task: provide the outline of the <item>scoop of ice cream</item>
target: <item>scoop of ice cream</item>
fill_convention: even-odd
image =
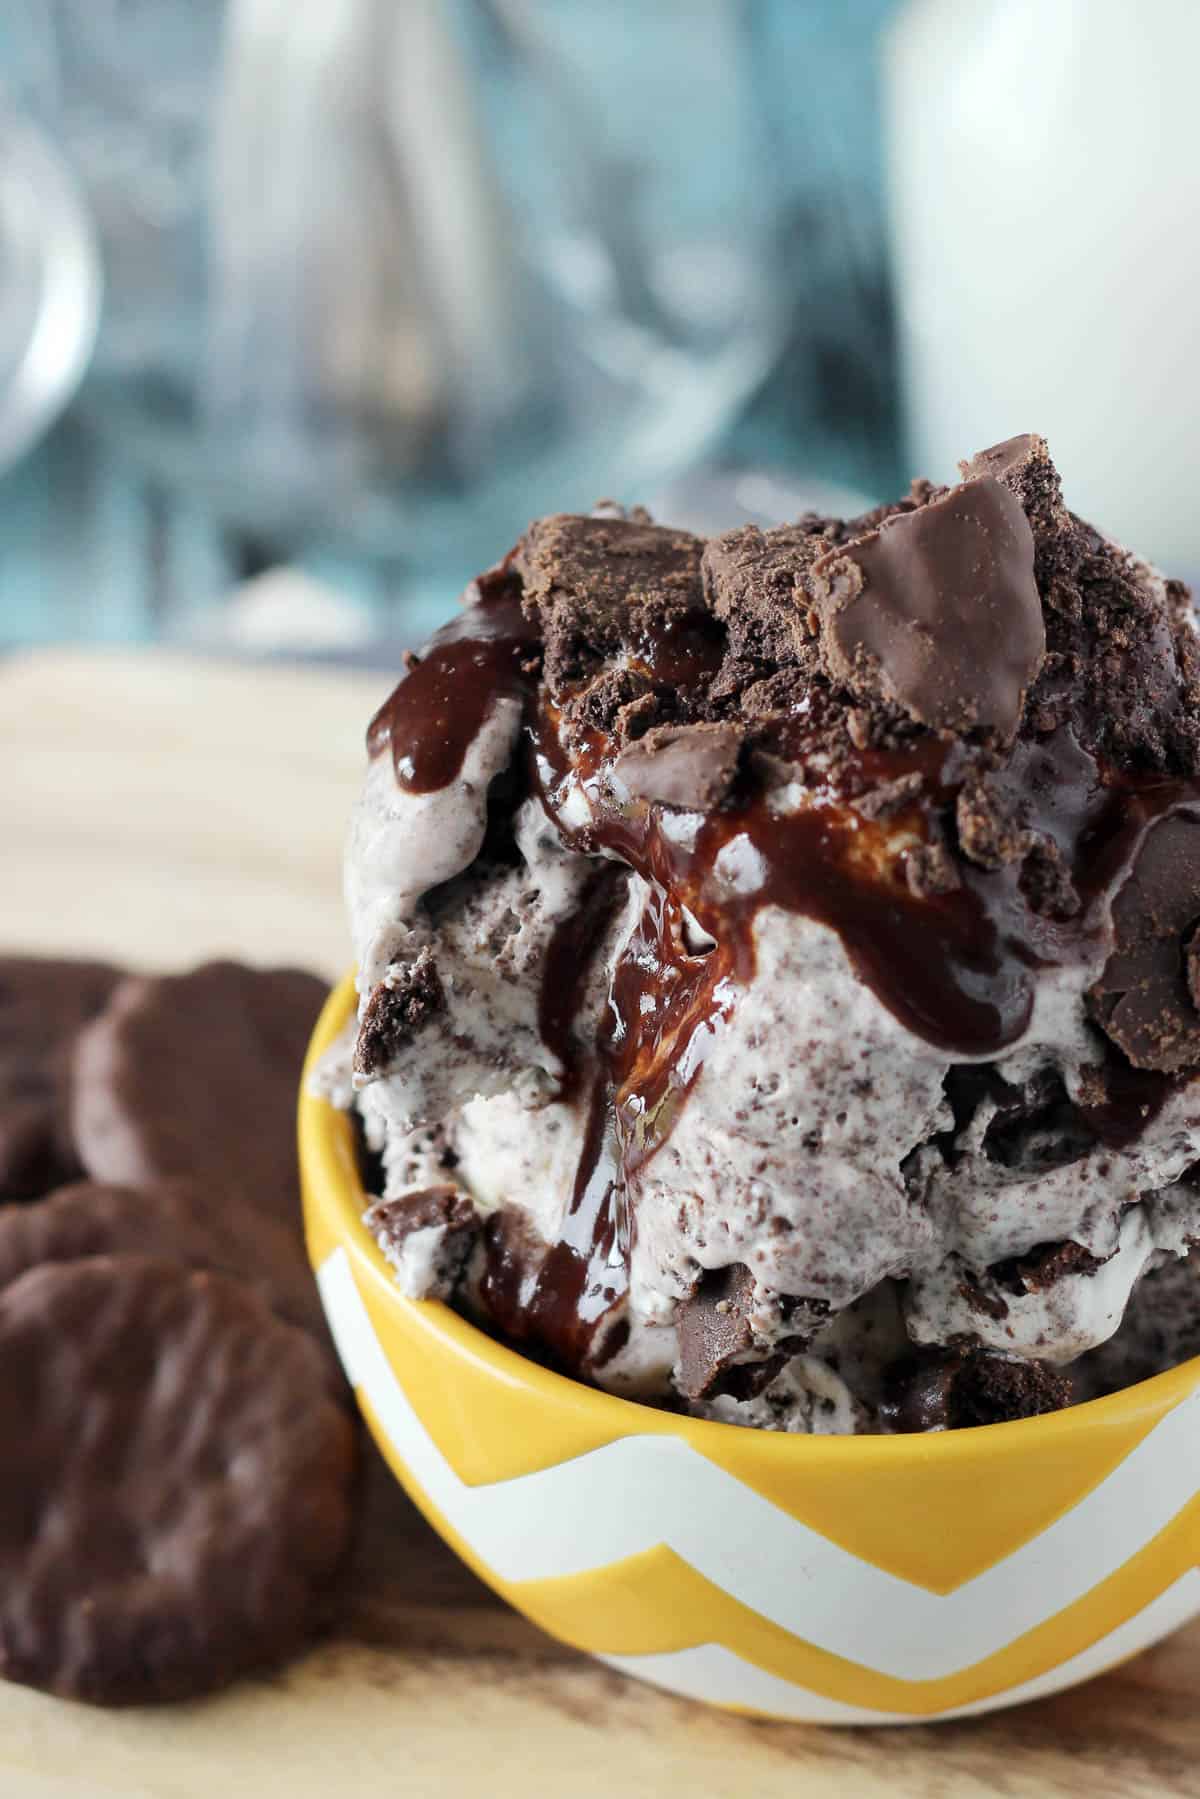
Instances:
[[[557,1366],[612,1388],[775,1429],[933,1428],[1046,1409],[1068,1390],[1056,1370],[1113,1336],[1137,1282],[1200,1238],[1200,1191],[1183,1178],[1200,1157],[1200,681],[1187,592],[1068,512],[1043,440],[1031,434],[981,453],[950,490],[916,482],[909,497],[858,520],[807,518],[769,532],[747,526],[709,541],[616,512],[539,520],[414,664],[371,728],[369,772],[347,855],[347,891],[361,978],[354,1089],[385,1182],[369,1217],[407,1292],[451,1297]]]

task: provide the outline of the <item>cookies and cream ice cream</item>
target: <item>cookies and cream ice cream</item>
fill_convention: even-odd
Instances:
[[[370,727],[367,781],[349,839],[346,879],[361,993],[346,1100],[359,1110],[380,1186],[367,1218],[406,1293],[447,1297],[527,1351],[607,1388],[738,1422],[809,1431],[936,1428],[1043,1411],[1071,1398],[1074,1366],[1118,1333],[1131,1294],[1200,1239],[1200,834],[1200,682],[1187,591],[1070,514],[1042,439],[1025,435],[975,456],[951,489],[917,482],[908,498],[854,521],[816,518],[704,540],[613,507],[537,521],[418,658]]]

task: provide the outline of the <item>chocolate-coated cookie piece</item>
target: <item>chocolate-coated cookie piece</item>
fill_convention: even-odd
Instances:
[[[314,976],[294,970],[260,971],[229,962],[213,962],[179,976],[128,979],[119,986],[105,1012],[83,1033],[76,1047],[72,1117],[75,1138],[85,1170],[96,1180],[136,1186],[179,1174],[298,1225],[299,1207],[294,1111],[305,1051],[327,988]]]
[[[278,1221],[243,1205],[225,1203],[222,1196],[184,1179],[168,1179],[142,1189],[84,1181],[61,1188],[38,1202],[0,1210],[0,1291],[34,1266],[75,1261],[102,1255],[147,1255],[234,1276],[254,1288],[277,1315],[325,1342],[327,1338],[319,1296],[303,1250],[294,1232]]]
[[[298,1648],[324,1616],[330,1590],[349,1543],[356,1462],[354,1424],[326,1392],[322,1354],[307,1335],[281,1322],[242,1283],[149,1258],[118,1257],[35,1268],[0,1293],[0,1675],[63,1695],[111,1705],[178,1699],[214,1690],[247,1670],[276,1663]]]
[[[1179,811],[1158,821],[1147,832],[1130,872],[1112,904],[1115,947],[1090,995],[1094,1014],[1106,1033],[1136,1068],[1174,1073],[1200,1065],[1200,1011],[1196,1006],[1192,948],[1196,925],[1200,918],[1200,810]]]
[[[77,1034],[101,1009],[122,975],[103,963],[0,956],[0,1200],[34,1198],[82,1172],[69,1132],[67,1087],[71,1054]]]
[[[1021,1419],[1063,1408],[1072,1402],[1073,1392],[1069,1377],[1050,1365],[971,1347],[922,1349],[895,1365],[888,1373],[878,1415],[890,1431],[906,1433],[952,1430]]]
[[[878,693],[904,707],[916,722],[938,731],[963,733],[978,729],[1010,742],[1020,722],[1025,696],[1045,659],[1046,636],[1034,565],[1034,541],[1026,515],[1012,493],[991,475],[983,475],[911,512],[887,519],[877,530],[824,556],[812,570],[822,653],[832,680],[868,697]]]
[[[752,1398],[765,1388],[805,1340],[802,1335],[782,1336],[772,1345],[760,1340],[754,1327],[755,1283],[751,1270],[742,1263],[704,1272],[691,1294],[681,1301],[677,1313],[679,1357],[675,1372],[676,1385],[685,1398],[702,1400],[724,1395],[741,1400]],[[796,1303],[795,1322],[805,1309],[802,1301]]]

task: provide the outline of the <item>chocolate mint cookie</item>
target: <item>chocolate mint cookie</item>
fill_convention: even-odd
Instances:
[[[228,962],[213,962],[181,976],[127,979],[77,1045],[72,1121],[81,1161],[94,1180],[137,1185],[181,1174],[217,1191],[240,1194],[246,1204],[298,1224],[299,1208],[294,1112],[303,1059],[326,989],[316,977],[294,970],[259,971]]]
[[[33,1198],[82,1172],[69,1135],[67,1087],[71,1051],[78,1033],[100,1010],[121,977],[117,970],[99,963],[0,956],[0,1200]]]
[[[148,1258],[118,1257],[33,1269],[0,1293],[0,1441],[6,1446],[0,1515],[0,1675],[64,1695],[107,1705],[178,1699],[215,1689],[247,1670],[276,1663],[299,1646],[322,1618],[330,1585],[348,1547],[356,1460],[354,1425],[327,1393],[322,1355],[307,1335],[282,1323],[241,1283]]]
[[[83,1181],[58,1190],[41,1201],[0,1211],[0,1291],[33,1267],[49,1263],[65,1263],[103,1255],[147,1255],[234,1276],[252,1285],[275,1313],[325,1342],[326,1328],[314,1280],[296,1235],[281,1223],[247,1207],[225,1203],[223,1196],[183,1179],[169,1179],[141,1189]]]

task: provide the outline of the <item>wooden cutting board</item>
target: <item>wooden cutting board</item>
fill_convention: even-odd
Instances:
[[[930,1727],[844,1731],[748,1722],[669,1698],[560,1648],[493,1598],[431,1533],[377,1464],[369,1515],[340,1633],[284,1673],[201,1704],[111,1715],[12,1688],[0,1688],[0,1794],[5,1799],[212,1799],[475,1795],[584,1799],[812,1796],[1085,1796],[1095,1799],[1200,1795],[1200,1625],[1083,1689],[987,1719]],[[359,777],[363,726],[388,679],[225,667],[159,654],[136,657],[56,653],[0,662],[0,945],[106,956],[167,968],[220,952],[260,961],[297,961],[333,975],[348,958],[339,891],[340,844]]]

